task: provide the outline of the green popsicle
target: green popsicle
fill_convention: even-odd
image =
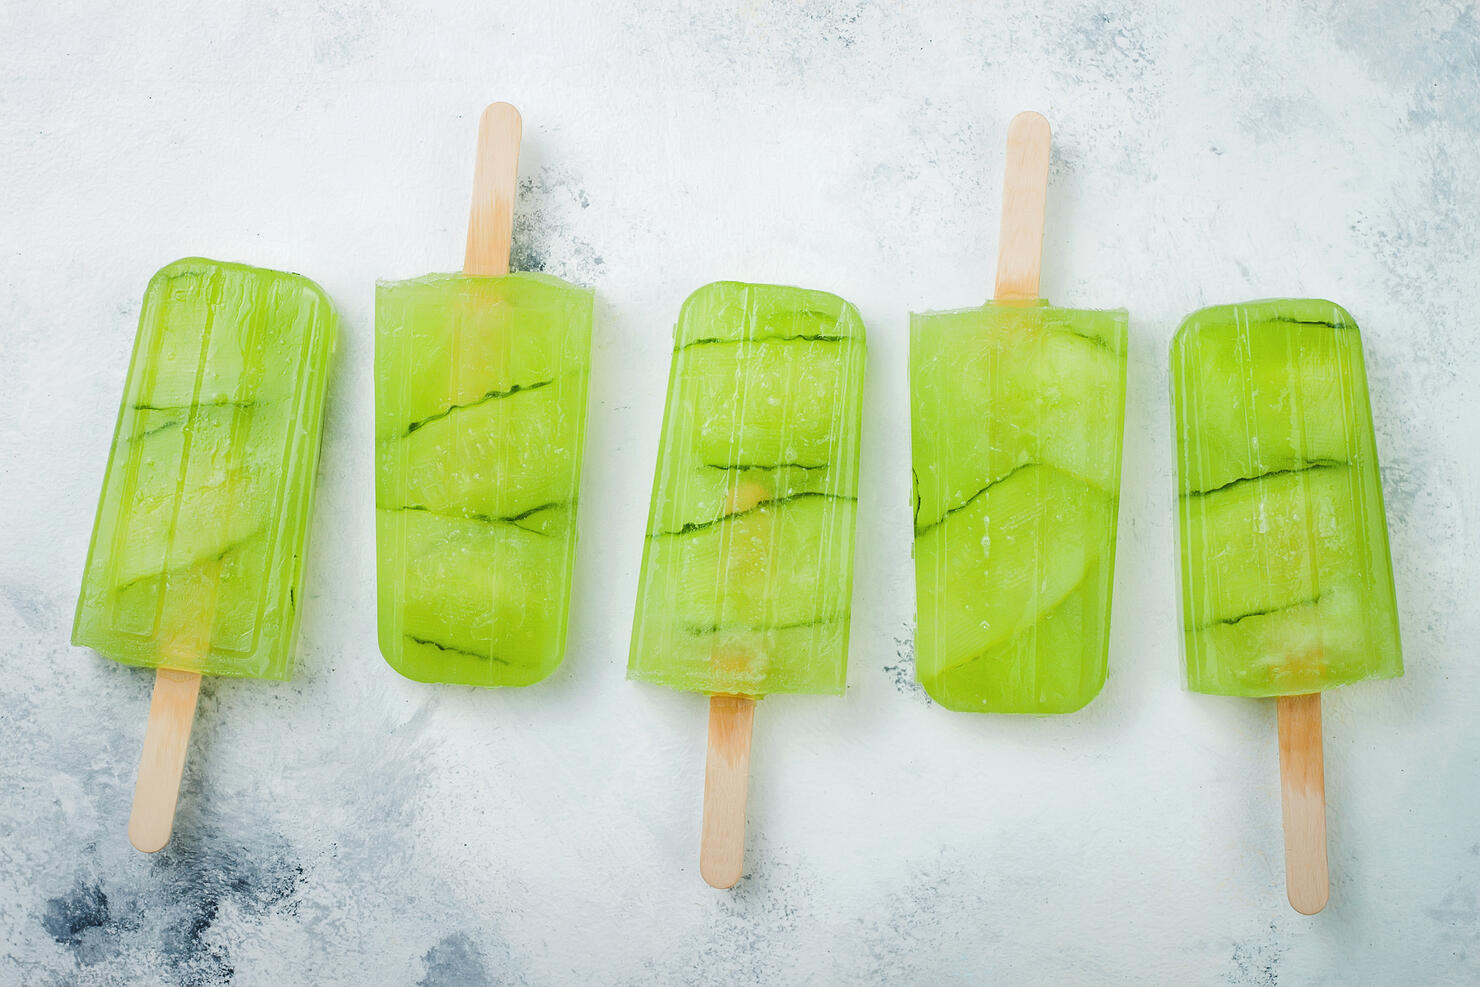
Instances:
[[[700,288],[686,301],[679,317],[634,625],[628,676],[681,689],[758,697],[771,693],[843,693],[845,683],[865,340],[857,310],[835,295],[795,288],[722,282]]]
[[[592,319],[592,293],[547,275],[523,273],[492,277],[437,275],[377,286],[376,388],[378,633],[382,654],[397,671],[419,681],[508,686],[535,683],[558,666],[564,654],[576,531],[575,512],[583,447]]]
[[[1194,691],[1237,696],[1285,696],[1312,693],[1360,680],[1402,675],[1401,650],[1376,448],[1358,326],[1346,311],[1329,301],[1288,299],[1206,308],[1185,319],[1171,346],[1172,390],[1178,463],[1183,613],[1188,684]]]
[[[329,363],[337,329],[333,307],[315,283],[296,275],[191,257],[165,267],[149,282],[105,478],[73,629],[73,641],[123,663],[215,675],[284,679],[290,677]]]
[[[1035,301],[912,316],[910,369],[918,616],[916,643],[917,677],[934,699],[954,711],[1061,714],[1079,709],[1097,695],[1105,681],[1122,439],[1126,362],[1125,311],[1073,310]]]

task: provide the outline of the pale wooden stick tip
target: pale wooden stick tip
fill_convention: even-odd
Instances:
[[[734,866],[730,860],[718,862],[706,856],[701,856],[701,876],[708,885],[719,890],[727,890],[733,888],[740,880],[743,870],[743,863],[739,866]]]
[[[1050,124],[1044,115],[1036,111],[1029,110],[1020,112],[1013,117],[1009,125],[1010,130],[1016,131],[1020,130],[1030,132],[1040,133],[1046,138],[1051,134]]]
[[[131,820],[128,829],[128,837],[131,845],[138,851],[149,854],[155,853],[163,849],[168,843],[172,835],[172,823],[167,829]]]
[[[1322,911],[1329,901],[1329,888],[1322,888],[1319,894],[1305,895],[1291,887],[1288,895],[1290,903],[1294,910],[1303,915],[1312,916]]]
[[[502,122],[522,127],[522,118],[516,107],[509,103],[500,101],[489,104],[481,115],[481,122],[486,123]]]

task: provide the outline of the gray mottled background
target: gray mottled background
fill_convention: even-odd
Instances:
[[[1469,3],[1266,4],[1220,14],[1199,3],[823,3],[307,3],[168,0],[125,13],[89,3],[0,3],[0,825],[0,982],[21,984],[962,983],[1468,984],[1480,981],[1480,794],[1477,323],[1480,293],[1480,17]],[[326,286],[345,318],[329,413],[297,676],[289,685],[219,680],[204,688],[172,845],[154,858],[130,850],[124,829],[152,679],[68,645],[71,616],[142,289],[156,267],[187,253],[299,270]],[[747,878],[730,894],[705,888],[696,867],[705,699],[625,682],[624,662],[674,315],[690,289],[721,276],[826,287],[858,303],[872,332],[850,686],[846,699],[772,698],[757,716]],[[974,717],[936,709],[912,683],[905,313],[980,302],[991,285],[1005,121],[1031,106],[1055,124],[1044,291],[1060,303],[1130,308],[1133,344],[1110,683],[1086,712],[1050,720]],[[526,120],[515,262],[595,286],[599,321],[570,657],[548,682],[520,692],[426,687],[398,678],[378,656],[374,638],[371,456],[372,281],[459,266],[477,112],[494,98],[516,102]],[[1179,317],[1205,304],[1282,294],[1331,296],[1364,326],[1409,674],[1340,691],[1325,702],[1333,903],[1320,917],[1300,918],[1285,905],[1272,704],[1188,695],[1179,683],[1165,350]]]

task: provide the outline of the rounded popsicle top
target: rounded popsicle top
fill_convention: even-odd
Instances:
[[[865,331],[861,316],[853,305],[840,297],[825,291],[780,285],[717,281],[697,289],[684,301],[675,333],[675,345],[680,347],[699,342],[751,339],[865,340]]]
[[[261,267],[238,262],[220,261],[198,256],[188,256],[176,260],[160,268],[151,278],[146,291],[146,298],[166,289],[171,282],[186,278],[200,278],[220,274],[233,273],[249,278],[264,278],[281,279],[293,285],[310,298],[318,302],[330,315],[335,314],[334,306],[326,291],[315,281],[299,273]]]
[[[1286,324],[1324,326],[1332,328],[1357,330],[1357,323],[1347,310],[1335,302],[1320,298],[1270,298],[1243,302],[1210,306],[1194,311],[1183,319],[1173,339],[1173,353],[1185,343],[1186,338],[1208,327],[1241,325],[1250,327],[1265,324]]]

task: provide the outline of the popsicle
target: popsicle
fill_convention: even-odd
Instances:
[[[1010,122],[996,300],[980,308],[912,315],[910,375],[917,609],[916,676],[931,696],[948,710],[1045,714],[1076,711],[1096,697],[1106,680],[1111,597],[1124,415],[1127,313],[1059,308],[1038,298],[1050,133],[1046,119],[1028,111]]]
[[[679,318],[641,571],[628,677],[712,695],[700,872],[714,887],[733,887],[743,871],[744,802],[754,700],[772,693],[842,694],[845,686],[865,343],[863,324],[854,306],[829,293],[779,286],[723,282],[706,285],[687,298]]]
[[[1319,693],[1342,684],[1402,675],[1401,650],[1378,462],[1359,331],[1348,312],[1327,300],[1288,299],[1206,308],[1186,318],[1171,345],[1171,380],[1178,468],[1183,622],[1188,688],[1199,692],[1245,697],[1277,697],[1286,839],[1287,890],[1293,907],[1306,914],[1321,910],[1328,897]]]
[[[326,382],[337,326],[333,307],[318,285],[298,275],[191,257],[166,266],[148,284],[105,476],[71,639],[116,661],[158,669],[129,830],[133,845],[148,853],[162,848],[169,838],[201,674],[289,679],[302,592],[304,551],[318,458]]]
[[[521,122],[515,108],[496,102],[483,113],[464,272],[377,285],[375,370],[378,629],[381,653],[398,672],[417,681],[518,687],[542,680],[561,663],[565,650],[576,532],[575,522],[586,413],[593,293],[546,274],[507,272]]]

